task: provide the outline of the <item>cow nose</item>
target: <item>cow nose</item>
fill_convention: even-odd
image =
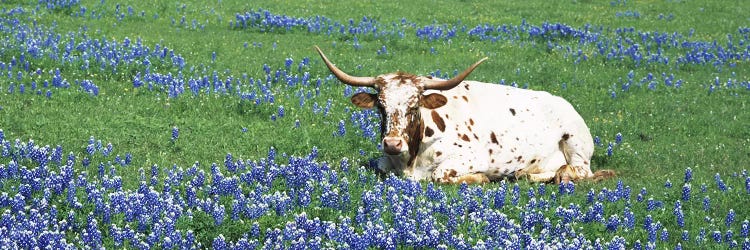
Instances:
[[[383,139],[383,148],[385,152],[386,153],[392,155],[396,155],[401,153],[401,151],[403,143],[401,139],[399,138],[388,137]]]

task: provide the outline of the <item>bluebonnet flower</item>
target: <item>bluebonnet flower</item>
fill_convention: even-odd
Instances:
[[[731,230],[727,230],[724,235],[724,242],[727,242],[731,244],[732,239],[734,235],[732,231]],[[729,247],[732,248],[734,247]]]
[[[539,184],[539,185],[537,189],[537,192],[539,196],[544,196],[546,193],[546,185],[543,183]]]
[[[681,236],[681,240],[684,241],[688,241],[689,239],[689,232],[687,230],[683,230]]]
[[[750,176],[747,176],[745,179],[745,184],[746,194],[750,195]]]
[[[653,219],[651,215],[649,214],[648,213],[644,219],[643,228],[644,229],[648,229],[651,225],[653,223]]]
[[[216,250],[222,250],[229,249],[223,235],[220,234],[220,235],[213,239],[212,248]]]
[[[689,166],[685,171],[684,183],[685,181],[686,183],[691,181],[692,179],[692,170]]]
[[[343,120],[340,120],[338,124],[338,130],[336,134],[333,135],[337,136],[344,136],[346,132],[346,129],[345,124]]]
[[[384,45],[377,51],[377,55],[387,55],[389,54],[387,49],[385,45]]]
[[[743,237],[747,238],[750,234],[750,221],[746,220],[744,220],[741,225],[740,234],[741,237]]]
[[[171,139],[173,142],[177,140],[179,136],[179,130],[177,126],[173,126],[172,130]]]
[[[520,188],[517,183],[514,183],[514,185],[511,194],[511,203],[515,206],[517,206],[519,202],[520,194]]]
[[[622,143],[622,134],[618,132],[615,137],[615,143],[618,144]]]
[[[715,230],[714,232],[713,230],[712,237],[716,243],[721,243],[722,241],[722,236],[721,231]]]
[[[686,183],[683,185],[681,199],[684,201],[689,201],[691,196],[691,187],[689,183]]]
[[[645,197],[647,194],[647,192],[645,188],[642,188],[636,198],[637,202],[642,202]]]
[[[716,183],[718,188],[723,192],[725,192],[727,191],[727,187],[723,181],[720,177],[719,173],[716,173],[714,177]]]
[[[661,232],[660,239],[662,241],[668,241],[669,237],[669,233],[667,229],[668,228],[663,228]]]
[[[725,218],[725,226],[729,228],[734,221],[736,214],[734,210],[732,209],[730,209]]]
[[[678,226],[682,228],[685,226],[684,215],[681,206],[676,205],[676,206],[673,212],[676,218]]]
[[[649,243],[655,243],[657,239],[657,233],[658,227],[657,223],[651,223],[646,227],[647,233],[647,239]]]
[[[703,209],[704,211],[708,211],[710,208],[710,200],[709,196],[705,196],[703,200]]]
[[[618,216],[614,214],[612,215],[611,215],[607,221],[606,226],[607,230],[611,232],[616,232],[618,227],[620,223],[620,220]]]
[[[670,180],[668,179],[667,179],[664,186],[666,187],[664,188],[671,188],[672,186],[672,184]]]
[[[607,156],[612,156],[613,154],[613,147],[612,143],[609,143],[607,147]]]
[[[698,236],[696,238],[696,242],[699,243],[703,243],[705,241],[706,233],[705,229],[701,227]]]

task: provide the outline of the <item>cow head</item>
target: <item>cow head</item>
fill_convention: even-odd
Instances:
[[[378,94],[373,94],[364,92],[355,94],[351,99],[352,103],[361,108],[378,108],[381,115],[381,133],[383,150],[387,155],[396,156],[406,156],[407,151],[413,160],[417,152],[423,128],[419,108],[435,109],[447,104],[447,98],[439,93],[423,94],[427,90],[448,90],[458,85],[480,64],[488,58],[481,59],[457,76],[449,80],[433,79],[429,77],[416,76],[400,72],[382,75],[375,77],[362,77],[350,76],[332,64],[317,45],[315,48],[329,69],[341,82],[353,86],[374,88]]]

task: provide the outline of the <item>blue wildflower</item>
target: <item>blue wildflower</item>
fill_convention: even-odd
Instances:
[[[692,179],[692,170],[689,166],[685,171],[684,183],[685,182],[690,182]]]
[[[704,211],[708,211],[710,208],[710,200],[709,196],[705,196],[703,200],[703,209]]]
[[[720,173],[716,173],[714,177],[716,183],[718,188],[723,192],[725,192],[727,191],[727,187],[726,185],[721,178],[719,174]]]
[[[730,209],[725,218],[725,226],[729,228],[734,221],[736,214],[734,210],[732,209]]]
[[[614,214],[612,215],[611,215],[607,221],[606,226],[607,230],[611,232],[616,232],[618,227],[620,223],[620,220],[618,216]]]
[[[669,239],[669,233],[667,229],[668,228],[663,228],[661,232],[660,239],[662,241],[668,241]]]
[[[721,243],[722,241],[722,236],[721,231],[715,230],[714,232],[713,230],[712,237],[716,243]]]
[[[689,183],[685,183],[683,186],[682,191],[682,195],[681,197],[683,201],[687,201],[690,200],[691,194],[691,186]]]
[[[618,144],[622,143],[622,134],[618,132],[615,137],[615,143]]]
[[[177,126],[173,126],[171,135],[171,139],[173,142],[177,140],[179,136],[179,130]]]

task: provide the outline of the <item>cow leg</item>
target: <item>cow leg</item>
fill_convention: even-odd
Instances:
[[[485,183],[489,182],[489,177],[482,172],[486,171],[486,167],[475,167],[474,162],[470,160],[468,161],[450,160],[441,163],[432,173],[432,180],[436,182],[448,184],[456,184],[464,182],[468,184],[481,183]]]
[[[470,174],[461,176],[456,179],[454,183],[458,184],[459,183],[476,184],[480,184],[489,183],[489,179],[485,174],[481,173],[473,173],[475,174]]]
[[[537,164],[529,166],[523,169],[517,170],[515,174],[516,179],[520,179],[525,178],[529,181],[534,182],[551,182],[555,178],[557,170],[559,169],[561,165],[566,165],[567,163],[562,151],[556,150],[545,157]]]
[[[532,182],[548,182],[552,181],[555,176],[555,172],[544,172],[546,173],[533,174],[529,174],[528,176],[528,180]]]

